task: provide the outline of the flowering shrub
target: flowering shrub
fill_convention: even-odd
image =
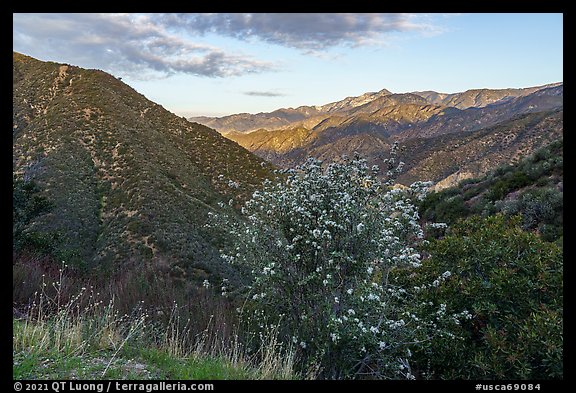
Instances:
[[[330,378],[358,377],[366,374],[386,378],[413,378],[409,364],[410,344],[426,338],[425,322],[406,311],[405,303],[409,301],[409,293],[402,288],[391,284],[388,279],[391,269],[417,267],[421,262],[416,247],[423,235],[414,201],[423,197],[428,184],[419,182],[407,188],[392,188],[390,180],[383,185],[375,176],[379,169],[375,166],[369,169],[364,159],[356,157],[322,167],[320,160],[310,159],[301,167],[285,171],[281,180],[265,182],[263,191],[257,191],[241,210],[247,222],[232,221],[222,216],[216,217],[216,225],[225,225],[235,240],[230,250],[221,254],[224,259],[240,267],[248,267],[252,280],[243,317],[258,329],[275,328],[285,345],[298,348],[302,367],[319,366],[321,377]],[[392,157],[388,162],[388,175],[394,175],[395,164]]]

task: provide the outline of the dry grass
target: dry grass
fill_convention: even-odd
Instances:
[[[297,379],[294,369],[294,349],[283,348],[277,339],[277,332],[273,330],[261,338],[256,352],[249,352],[240,337],[237,326],[232,328],[218,325],[223,320],[212,315],[203,330],[198,332],[192,315],[182,314],[185,309],[174,303],[166,321],[154,317],[147,312],[141,303],[129,313],[120,313],[117,309],[114,296],[107,302],[102,301],[101,295],[92,288],[81,288],[77,294],[67,299],[65,269],[60,269],[58,280],[53,282],[42,282],[42,289],[36,293],[28,310],[13,322],[13,353],[20,358],[50,356],[72,359],[77,357],[95,359],[103,366],[98,371],[98,378],[108,377],[117,363],[134,358],[140,358],[145,362],[152,352],[150,368],[165,368],[168,377],[184,377],[197,374],[190,368],[203,367],[209,378],[211,370],[218,377],[245,379]],[[160,353],[162,361],[157,360]]]

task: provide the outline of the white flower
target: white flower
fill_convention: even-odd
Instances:
[[[353,292],[353,289],[351,288],[346,291],[350,296]]]
[[[367,269],[367,273],[370,274],[374,273],[373,272],[373,267],[368,267]]]
[[[206,288],[209,288],[210,286],[210,284],[208,280],[206,278],[203,282],[203,286]]]
[[[347,311],[349,315],[355,315],[355,311],[352,309],[348,309]]]
[[[379,341],[379,347],[381,350],[385,348],[387,344],[385,342],[381,341]]]
[[[312,233],[315,238],[319,238],[321,235],[321,233],[319,229],[314,229]]]
[[[427,225],[433,228],[447,228],[447,224],[445,223],[428,223]]]
[[[302,347],[304,350],[306,347],[306,343],[303,341],[302,340],[299,344],[301,348]]]
[[[356,228],[359,233],[360,233],[364,230],[365,226],[363,223],[359,223]]]
[[[437,314],[441,315],[445,314],[446,310],[446,304],[442,303],[441,305],[440,303],[440,307],[438,311],[437,310]]]

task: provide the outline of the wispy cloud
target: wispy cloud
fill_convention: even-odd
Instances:
[[[232,37],[243,40],[256,39],[271,43],[304,50],[318,50],[339,45],[356,46],[383,42],[385,34],[397,32],[420,32],[425,34],[438,31],[437,27],[429,23],[423,23],[417,14],[387,13],[282,13],[247,13],[243,14],[233,13],[213,13],[211,14],[166,14],[156,15],[152,18],[165,26],[174,29],[184,29],[189,32],[202,34],[211,33]]]
[[[90,68],[101,68],[112,71],[116,71],[141,79],[166,76],[179,73],[210,77],[225,77],[274,70],[276,65],[241,54],[228,53],[216,47],[196,43],[169,32],[150,15],[110,14],[13,14],[14,25],[13,47],[28,54],[37,53],[49,58],[65,58],[75,62],[79,65],[90,64]]]
[[[245,95],[251,96],[266,97],[282,97],[287,95],[285,94],[276,92],[268,91],[247,91],[242,93]]]

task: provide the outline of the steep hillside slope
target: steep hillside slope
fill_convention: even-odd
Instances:
[[[442,222],[452,225],[458,220],[474,214],[479,214],[484,216],[502,213],[510,217],[518,214],[522,216],[522,226],[524,230],[537,231],[544,240],[553,241],[562,247],[563,225],[563,137],[556,140],[513,164],[504,164],[479,177],[470,178],[437,192],[430,192],[420,205],[421,218],[428,221]]]
[[[98,70],[87,70],[70,65],[39,61],[21,54],[13,53],[13,173],[37,182],[46,197],[54,203],[52,211],[31,224],[30,230],[60,233],[63,240],[59,247],[69,255],[69,260],[84,266],[117,269],[149,263],[171,266],[178,264],[185,272],[195,271],[204,274],[225,272],[226,266],[221,263],[213,244],[203,231],[208,211],[220,209],[232,197],[241,199],[250,194],[271,171],[271,166],[210,128],[190,122],[171,113],[146,98],[113,76]]]
[[[430,179],[439,183],[434,186],[438,190],[455,185],[458,181],[483,175],[501,165],[515,162],[553,141],[563,136],[563,110],[533,113],[519,115],[508,121],[472,132],[446,134],[431,138],[418,138],[405,141],[402,158],[406,163],[405,170],[399,180],[406,184],[418,180]]]

